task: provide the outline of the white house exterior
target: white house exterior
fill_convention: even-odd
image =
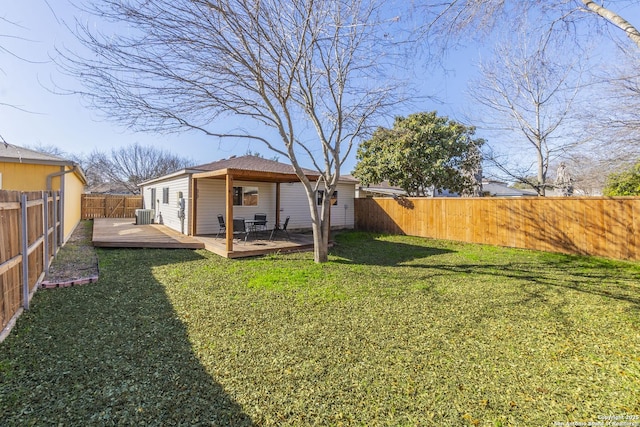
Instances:
[[[226,181],[219,176],[202,176],[220,171],[231,170],[249,175],[253,172],[260,173],[261,180],[233,178],[234,199],[233,218],[252,219],[256,213],[267,213],[267,228],[273,228],[276,224],[276,215],[281,225],[287,217],[291,217],[287,229],[311,229],[311,218],[307,197],[301,182],[286,182],[285,175],[293,176],[293,166],[253,156],[242,156],[198,166],[144,182],[141,191],[146,209],[155,209],[155,222],[163,224],[183,234],[196,235],[216,234],[219,230],[217,217],[222,214],[226,221],[227,206]],[[354,228],[354,201],[357,181],[350,177],[344,177],[337,186],[337,198],[332,206],[330,223],[333,229]],[[310,174],[318,174],[312,171],[304,171]],[[279,215],[275,214],[279,203]],[[267,181],[273,177],[273,182]],[[179,201],[184,199],[184,205]]]
[[[193,173],[199,170],[185,169],[178,172],[145,182],[141,186],[141,193],[143,196],[143,207],[146,209],[154,209],[154,214],[155,222],[164,224],[169,227],[184,234],[188,234],[190,224],[189,222],[191,206],[188,202],[191,192],[191,178]],[[185,201],[184,208],[184,216],[179,215],[180,211],[179,201],[181,196]]]

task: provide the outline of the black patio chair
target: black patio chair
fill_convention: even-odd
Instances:
[[[284,223],[281,228],[278,223],[275,228],[272,231],[270,238],[270,240],[272,240],[276,237],[278,233],[283,232],[287,235],[287,240],[290,239],[289,232],[288,234],[287,227],[291,216],[287,216]]]
[[[234,218],[233,221],[233,232],[234,236],[237,235],[243,237],[244,242],[246,243],[249,233],[249,231],[246,226],[245,219],[243,218]]]
[[[257,232],[262,231],[266,231],[267,221],[267,215],[264,213],[256,213],[254,216],[254,230]]]
[[[219,227],[217,235],[216,233],[216,238],[222,233],[226,233],[226,226],[223,215],[222,214],[218,214],[217,219],[218,217],[218,221]]]

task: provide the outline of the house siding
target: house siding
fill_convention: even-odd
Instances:
[[[64,233],[64,241],[66,242],[81,219],[81,199],[85,187],[83,182],[73,173],[65,174],[63,179],[64,185],[64,223],[63,227]],[[67,171],[72,168],[67,167]]]
[[[63,169],[61,166],[33,164],[23,163],[0,162],[0,172],[2,175],[2,190],[26,191],[46,191],[47,175],[59,172]],[[60,189],[60,181],[59,177],[55,177],[52,181],[52,190],[56,191]]]
[[[225,221],[228,221],[226,217],[226,202],[225,198],[226,190],[226,184],[224,180],[216,179],[199,179],[197,187],[198,191],[197,208],[196,216],[197,220],[196,234],[216,234],[218,231],[218,223],[217,217],[220,213],[225,217]],[[256,213],[267,213],[268,228],[273,228],[275,219],[276,193],[276,183],[238,181],[234,181],[233,186],[238,187],[247,186],[258,187],[258,206],[233,206],[234,218],[242,218],[249,219],[253,218]]]
[[[306,193],[301,183],[281,184],[281,210],[280,217],[283,222],[287,216],[291,216],[288,229],[307,229],[311,228],[311,217]],[[339,183],[336,189],[338,192],[338,201],[337,205],[331,207],[331,228],[353,228],[354,224],[354,208],[355,184],[346,184]],[[320,209],[319,205],[316,209]]]
[[[159,223],[162,219],[162,223],[168,227],[184,234],[188,234],[189,230],[189,222],[191,205],[190,200],[190,175],[187,174],[170,179],[156,182],[148,186],[144,186],[142,191],[143,197],[143,206],[149,210],[152,205],[151,195],[152,189],[156,189],[155,223]],[[185,213],[184,224],[178,216],[178,193],[181,192],[185,201]],[[163,195],[163,189],[168,187],[168,201],[164,204]]]
[[[145,209],[151,208],[151,189],[156,189],[156,223],[162,214],[163,224],[183,234],[189,234],[191,229],[188,222],[192,215],[190,211],[194,204],[188,199],[186,204],[184,229],[182,229],[177,208],[177,192],[182,191],[185,198],[191,197],[190,186],[191,174],[179,176],[144,186],[142,191]],[[217,216],[222,213],[227,223],[226,210],[226,184],[224,179],[197,179],[196,204],[196,226],[194,232],[197,235],[217,234],[219,229]],[[287,216],[291,217],[288,225],[289,229],[311,229],[311,217],[306,194],[302,183],[282,183],[280,187],[280,219],[281,225]],[[233,206],[233,218],[253,218],[256,213],[267,213],[267,227],[271,229],[275,226],[276,212],[276,184],[268,182],[255,182],[234,180],[233,186],[247,186],[258,187],[258,206]],[[339,203],[331,208],[331,228],[354,228],[354,209],[355,185],[351,183],[340,183],[337,187]],[[163,188],[169,188],[169,204],[164,204],[162,198]]]
[[[2,190],[27,191],[47,191],[47,177],[52,174],[71,170],[72,166],[66,166],[20,163],[0,162],[0,173],[2,177]],[[69,173],[62,176],[56,176],[51,178],[51,190],[56,191],[60,190],[63,182],[64,186],[64,196],[62,234],[63,242],[67,240],[81,219],[81,195],[84,190],[84,184],[76,173]]]

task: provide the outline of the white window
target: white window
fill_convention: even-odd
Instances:
[[[322,201],[324,197],[324,190],[318,190],[317,195],[317,205],[320,206],[322,205]],[[337,190],[333,192],[331,199],[331,205],[334,206],[338,204],[338,192]]]
[[[246,187],[233,187],[233,206],[258,206],[258,187],[244,186]]]
[[[162,189],[162,203],[165,204],[169,204],[169,189],[170,188],[166,187]]]

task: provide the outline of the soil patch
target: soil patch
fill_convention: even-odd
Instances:
[[[70,285],[97,281],[99,271],[97,254],[92,244],[92,236],[93,222],[88,220],[80,222],[66,243],[58,252],[51,265],[43,283],[43,287],[57,287],[57,285],[68,284]]]

